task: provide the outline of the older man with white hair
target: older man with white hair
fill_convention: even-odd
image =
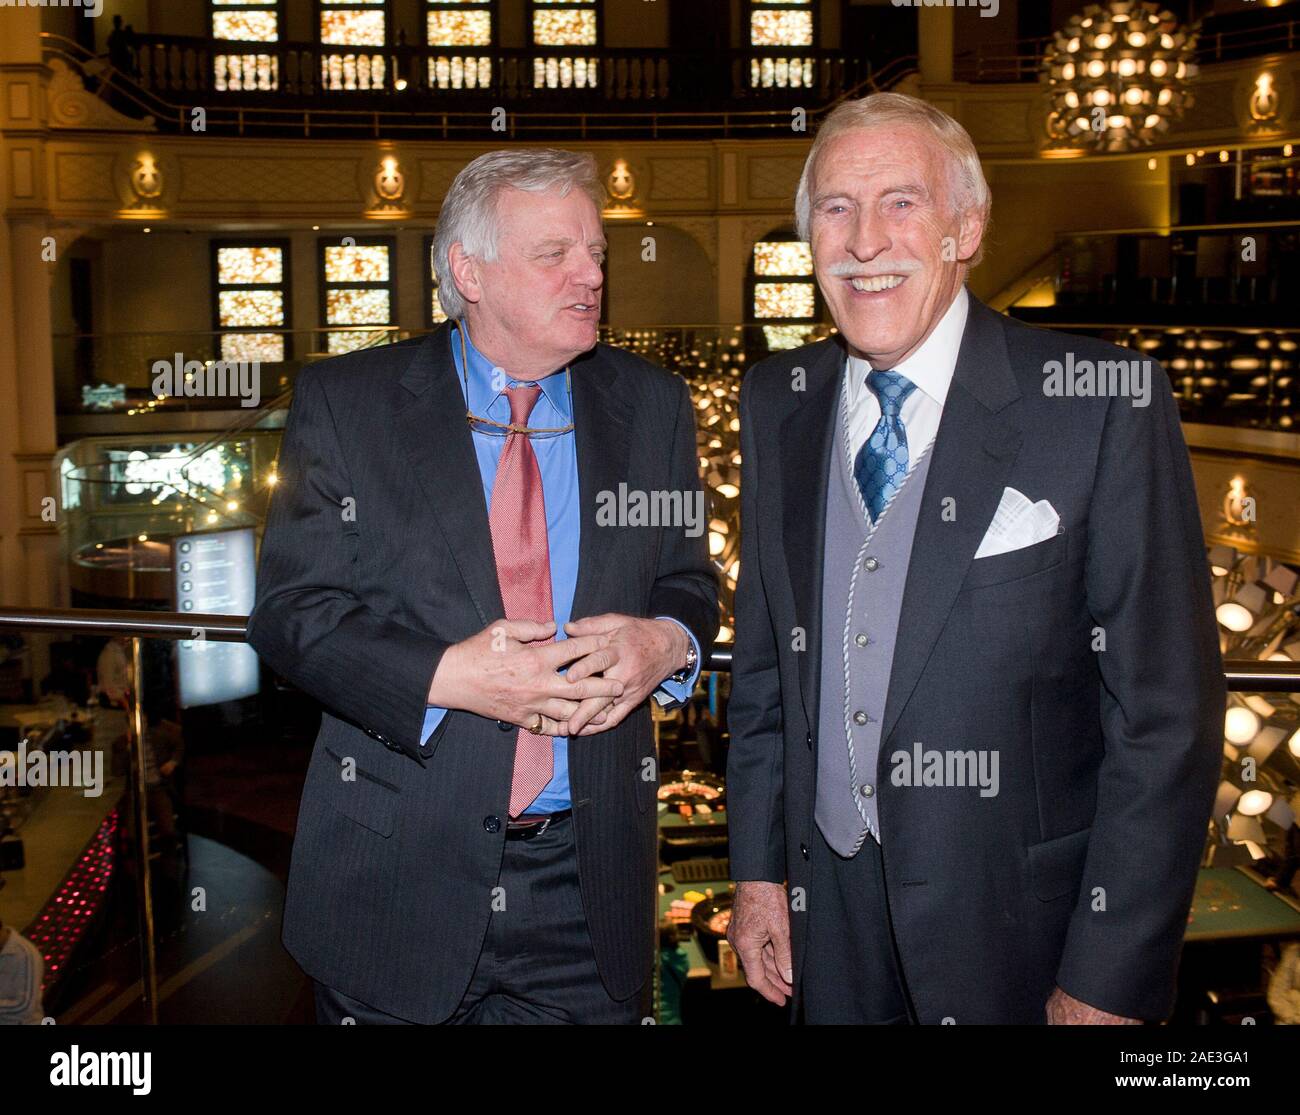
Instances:
[[[443,203],[433,245],[440,299],[451,321],[426,339],[352,354],[312,367],[297,378],[262,555],[249,639],[269,663],[325,706],[299,812],[284,917],[284,944],[315,982],[318,1019],[324,1022],[638,1022],[643,1016],[654,940],[656,775],[648,697],[670,705],[688,697],[718,624],[716,580],[703,535],[682,517],[645,527],[599,514],[622,484],[672,507],[697,507],[701,496],[692,408],[686,382],[647,361],[597,342],[606,246],[594,159],[564,151],[523,148],[484,154],[459,172]]]
[[[748,372],[742,389],[742,552],[737,598],[728,782],[732,877],[739,881],[729,933],[752,987],[808,1022],[1119,1023],[1161,1019],[1172,1009],[1177,962],[1219,766],[1224,693],[1198,510],[1176,407],[1162,369],[1101,341],[1026,327],[990,310],[965,289],[987,228],[991,199],[975,148],[961,125],[923,100],[880,93],[836,108],[816,135],[797,193],[796,216],[839,336],[766,359]]]

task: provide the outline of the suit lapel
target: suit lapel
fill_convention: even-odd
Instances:
[[[950,612],[969,565],[996,510],[1022,440],[1021,431],[1006,415],[999,413],[1020,397],[1007,351],[1001,316],[971,296],[967,323],[936,439],[910,557],[883,724],[882,742],[887,740],[908,702]],[[955,508],[955,519],[945,521],[945,505]]]
[[[571,615],[578,618],[598,612],[598,590],[601,575],[608,563],[605,556],[617,528],[598,525],[596,519],[598,493],[605,491],[617,493],[620,482],[627,483],[631,428],[631,409],[615,390],[619,373],[614,364],[603,357],[599,346],[573,363],[571,369],[580,509],[580,531],[578,573]]]
[[[795,602],[795,619],[806,635],[805,651],[797,657],[805,717],[815,731],[819,693],[823,559],[825,544],[825,510],[827,485],[835,439],[835,420],[846,355],[837,340],[825,342],[823,350],[809,363],[807,389],[798,408],[785,418],[781,428],[783,535],[787,568]]]
[[[466,406],[450,349],[452,330],[445,324],[422,344],[400,382],[411,396],[396,416],[396,436],[405,449],[413,471],[435,511],[446,542],[483,626],[504,616],[480,474],[471,432],[465,418]]]

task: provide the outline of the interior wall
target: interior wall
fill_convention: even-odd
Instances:
[[[1029,164],[997,164],[985,167],[993,202],[991,229],[985,238],[984,259],[971,275],[970,286],[977,295],[987,298],[1018,278],[1052,248],[1059,232],[1165,225],[1170,219],[1168,160],[1157,160],[1156,170],[1149,170],[1146,158],[1087,162],[1054,161]]]

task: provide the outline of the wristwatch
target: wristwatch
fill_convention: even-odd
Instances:
[[[689,640],[688,645],[686,663],[684,667],[672,675],[669,680],[684,684],[690,679],[695,670],[698,661],[698,657],[693,640]]]

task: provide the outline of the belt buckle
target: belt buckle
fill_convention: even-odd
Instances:
[[[515,831],[519,834],[519,838],[528,839],[538,836],[545,832],[553,820],[553,815],[548,815],[538,822],[522,824],[515,822]]]

